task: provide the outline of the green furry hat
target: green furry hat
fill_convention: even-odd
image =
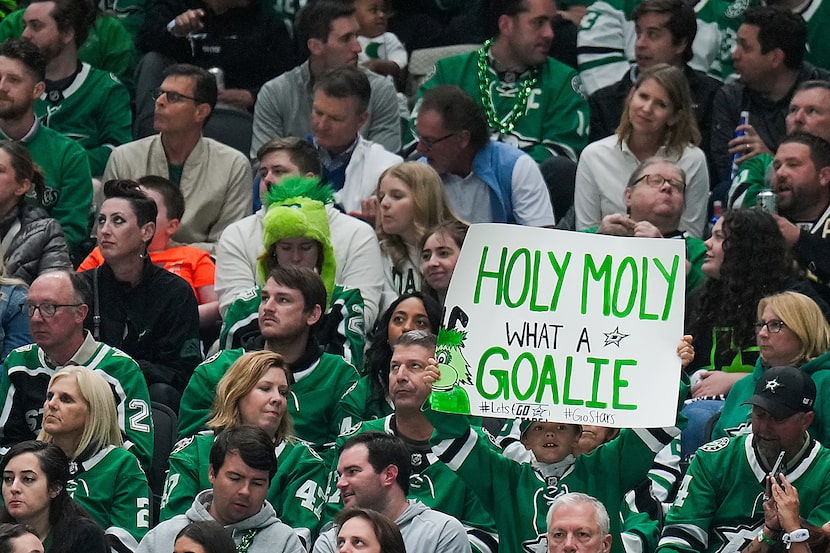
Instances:
[[[270,250],[275,243],[283,239],[300,237],[312,239],[321,245],[321,260],[318,260],[317,268],[324,283],[328,297],[332,297],[336,267],[336,262],[331,241],[331,235],[325,206],[334,202],[332,188],[328,185],[321,185],[318,177],[291,176],[283,179],[280,184],[271,188],[263,199],[268,211],[263,219],[263,238],[264,252],[260,255],[258,267],[261,282],[266,282],[268,271],[276,265],[276,259]]]

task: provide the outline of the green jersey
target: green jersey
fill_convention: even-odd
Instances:
[[[136,60],[136,53],[133,36],[140,27],[140,23],[133,32],[132,22],[127,23],[118,12],[118,18],[102,13],[97,16],[86,41],[78,50],[78,59],[89,64],[93,67],[104,71],[114,73],[127,87],[131,89],[133,78],[133,72]],[[0,42],[4,41],[9,38],[17,38],[21,36],[23,31],[23,20],[24,8],[10,14],[0,22]]]
[[[87,152],[92,174],[96,176],[102,175],[110,154],[115,147],[132,140],[132,122],[129,93],[114,75],[94,68],[84,62],[72,83],[60,93],[44,93],[35,105],[35,113],[44,125],[78,142]]]
[[[134,456],[120,448],[110,445],[84,461],[70,463],[70,471],[71,477],[67,484],[67,492],[104,528],[110,542],[114,540],[123,547],[113,546],[114,551],[135,550],[149,528],[150,510],[149,487],[145,475]]]
[[[321,451],[331,447],[339,434],[344,416],[339,401],[359,376],[356,370],[341,357],[322,353],[305,367],[291,367],[295,382],[291,386],[288,401],[288,411],[293,418],[296,436],[308,442],[316,449]],[[245,352],[240,349],[221,351],[197,366],[182,396],[179,415],[179,437],[187,437],[205,429],[217,385],[227,370]]]
[[[364,303],[359,289],[337,285],[333,288],[328,310],[314,329],[315,337],[327,353],[341,356],[355,367],[362,367],[365,344]],[[219,339],[219,348],[224,349],[232,349],[244,345],[247,336],[259,334],[258,319],[258,311],[261,301],[261,286],[256,286],[243,294],[231,304],[224,317]]]
[[[432,452],[428,442],[419,443],[404,440],[409,451],[411,464],[410,487],[407,498],[421,501],[428,507],[452,516],[457,519],[464,525],[473,550],[482,553],[489,553],[498,549],[498,540],[493,519],[485,509],[474,492]],[[338,437],[334,450],[339,451],[345,441],[356,434],[368,431],[377,431],[393,435],[398,435],[393,414],[381,419],[363,422]],[[333,489],[330,501],[335,503],[335,510],[341,508],[339,494]],[[337,475],[335,458],[332,468],[332,474]]]
[[[71,364],[83,366],[97,372],[111,385],[116,401],[116,411],[118,423],[124,437],[124,448],[133,453],[145,470],[149,470],[153,453],[154,442],[149,393],[145,379],[138,365],[130,356],[118,349],[96,341],[88,334],[85,342],[71,360]],[[50,361],[42,349],[34,343],[12,350],[2,365],[4,374],[0,379],[0,397],[4,401],[0,414],[0,445],[7,447],[19,442],[36,438],[42,428],[43,407],[50,378],[61,369]]]
[[[546,474],[529,463],[519,463],[503,456],[472,430],[464,416],[437,412],[427,408],[425,413],[435,427],[431,450],[477,494],[485,508],[494,517],[502,553],[547,552],[546,515],[553,499],[560,494],[579,491],[597,498],[608,510],[611,519],[612,553],[623,553],[624,549],[620,536],[621,527],[619,512],[625,493],[644,481],[656,455],[679,432],[678,428],[623,430],[617,439],[600,446],[590,454],[579,456],[559,474]]]
[[[69,251],[73,258],[79,257],[79,245],[90,235],[87,231],[93,196],[92,179],[88,158],[81,146],[71,139],[54,130],[47,128],[35,121],[33,127],[21,141],[28,149],[34,161],[42,168],[46,178],[46,185],[42,201],[38,201],[33,190],[26,196],[29,203],[43,207],[49,215],[58,221],[62,226]],[[2,138],[7,138],[1,131]]]
[[[554,155],[563,155],[575,161],[587,143],[590,118],[589,106],[583,92],[580,78],[572,68],[552,58],[548,58],[546,62],[516,77],[512,82],[502,82],[490,63],[486,63],[487,98],[482,98],[478,65],[482,50],[454,56],[440,60],[436,63],[434,75],[421,86],[418,92],[419,99],[432,87],[442,84],[457,85],[468,93],[482,106],[492,103],[495,118],[502,124],[513,116],[521,92],[538,75],[535,84],[530,88],[523,114],[519,115],[514,127],[498,134],[498,139],[522,149],[538,163]],[[418,109],[417,103],[412,116],[413,125]]]
[[[382,397],[378,397],[373,389],[373,374],[368,374],[363,376],[354,384],[348,390],[341,400],[344,417],[342,433],[359,422],[383,418],[394,413],[394,407],[387,398],[385,392],[382,392]],[[381,388],[378,382],[375,387]]]
[[[641,0],[596,0],[588,9],[580,24],[577,49],[580,74],[589,94],[619,81],[629,70],[635,59],[634,47],[636,39],[635,24],[631,19],[632,13]],[[733,72],[731,54],[735,47],[737,30],[743,20],[743,15],[748,6],[758,4],[759,0],[702,0],[694,5],[697,22],[697,32],[692,46],[693,58],[688,62],[691,67],[719,80],[726,80]]]
[[[747,160],[741,164],[731,184],[728,200],[728,206],[734,208],[746,208],[755,206],[758,193],[770,189],[769,181],[772,176],[772,168],[773,156],[768,154],[761,154]]]
[[[266,498],[273,507],[281,521],[294,529],[308,550],[318,529],[325,496],[327,468],[323,461],[310,447],[299,441],[283,441],[275,447],[278,470],[271,482]],[[206,431],[179,441],[170,455],[168,472],[161,504],[160,522],[187,512],[198,492],[212,488],[208,478],[209,456],[215,437],[213,432]]]
[[[752,433],[731,439],[721,438],[699,448],[682,482],[674,503],[668,513],[657,552],[734,552],[744,550],[761,531],[765,519],[763,507],[765,488],[764,482],[769,469],[764,467],[757,455]],[[792,466],[787,466],[784,474],[798,491],[799,510],[802,518],[812,525],[820,526],[830,519],[830,451],[812,440],[801,459]]]

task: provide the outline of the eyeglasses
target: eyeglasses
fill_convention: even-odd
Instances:
[[[667,178],[657,174],[646,174],[637,179],[634,183],[635,184],[645,181],[644,182],[650,186],[657,188],[663,186],[664,183],[668,183],[673,189],[680,193],[684,193],[686,185],[683,181],[675,179]]]
[[[197,104],[202,102],[196,98],[192,97],[173,91],[167,91],[160,88],[156,88],[152,93],[152,98],[154,102],[158,100],[162,95],[165,95],[168,102],[171,103],[179,103],[185,100],[190,100]]]
[[[756,322],[753,326],[756,333],[759,333],[765,326],[769,333],[779,333],[783,328],[787,326],[783,321],[779,320],[771,320],[769,321],[760,321]]]
[[[67,307],[77,307],[83,304],[78,303],[74,304],[62,304],[44,303],[39,305],[27,303],[22,306],[29,318],[33,317],[35,311],[39,311],[42,318],[51,318],[55,316],[58,308]]]
[[[442,137],[435,139],[426,138],[419,135],[416,130],[412,132],[416,140],[423,145],[424,149],[428,151],[432,149],[436,145],[443,141],[444,141],[457,134],[456,132],[450,133]]]

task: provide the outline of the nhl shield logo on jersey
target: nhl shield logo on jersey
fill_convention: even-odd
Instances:
[[[723,437],[708,443],[700,447],[700,450],[707,452],[715,452],[720,450],[726,447],[729,443],[729,438]]]

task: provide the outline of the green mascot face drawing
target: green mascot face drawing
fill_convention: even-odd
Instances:
[[[449,391],[456,383],[472,384],[468,363],[463,354],[463,342],[466,337],[466,332],[450,329],[440,328],[438,338],[439,345],[436,350],[435,358],[438,362],[441,378],[433,384],[433,389],[441,391]]]
[[[470,406],[467,392],[459,384],[472,385],[472,380],[468,363],[463,354],[463,342],[466,337],[466,332],[453,329],[440,328],[438,336],[439,345],[436,349],[436,358],[441,375],[438,381],[433,383],[433,392],[431,400],[432,409],[443,411],[470,414]]]

